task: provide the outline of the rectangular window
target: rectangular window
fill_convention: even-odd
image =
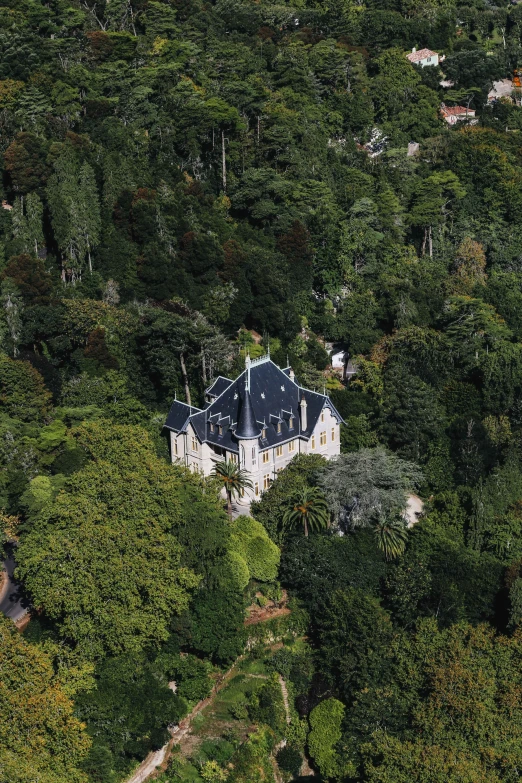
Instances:
[[[321,422],[324,422],[325,418],[325,415],[324,411],[322,411],[321,416]]]
[[[263,460],[262,460],[265,464],[270,462],[270,455],[269,451],[265,451],[264,453],[263,451]]]
[[[223,429],[221,425],[219,426],[218,427],[218,433],[221,437],[223,434]]]
[[[295,448],[295,441],[290,441],[288,445],[288,452],[290,453],[294,452]]]
[[[261,437],[262,439],[266,439],[266,428],[263,428],[262,430]]]
[[[270,485],[270,474],[265,474],[263,477],[263,486],[264,490],[268,489]]]
[[[283,446],[281,445],[276,447],[276,457],[280,457],[283,456]]]
[[[237,463],[238,461],[238,456],[234,453],[230,453],[229,458],[230,461],[233,462]]]
[[[315,449],[315,435],[312,435],[311,440],[311,449]]]
[[[213,433],[214,433],[214,424],[212,423],[210,423],[210,432]]]
[[[256,447],[252,447],[252,463],[256,463],[256,459],[257,453]]]
[[[326,445],[327,441],[326,431],[322,431],[320,437],[320,445],[322,446]]]
[[[254,486],[254,490],[255,496],[258,496],[259,494],[259,483],[257,482],[255,482]]]
[[[196,452],[198,451],[198,444],[197,440],[195,436],[192,436],[191,442],[192,444],[192,450]]]
[[[277,434],[280,434],[281,432],[281,422],[278,422],[277,425]]]
[[[331,440],[334,441],[335,441],[335,427],[332,427],[331,432]]]
[[[290,417],[289,422],[289,429],[292,430],[293,430],[294,426],[294,421],[293,417]]]
[[[178,441],[177,437],[174,437],[173,441],[174,447],[174,455],[177,456],[178,454]]]

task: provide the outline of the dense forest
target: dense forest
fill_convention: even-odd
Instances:
[[[168,742],[170,730],[217,687],[231,666],[244,666],[225,692],[220,725],[194,722],[200,745],[189,753],[176,745],[161,778],[166,783],[256,783],[314,779],[342,783],[514,783],[520,779],[522,748],[522,119],[517,72],[522,66],[522,5],[475,0],[279,0],[3,0],[0,13],[0,543],[15,564],[28,615],[21,627],[0,618],[0,780],[11,783],[123,783],[142,759]],[[173,398],[202,406],[205,389],[219,373],[235,379],[245,359],[268,350],[281,368],[290,364],[303,387],[328,391],[343,420],[341,457],[328,463],[314,455],[297,456],[246,515],[231,519],[225,513],[219,476],[203,477],[171,461],[162,427]],[[349,355],[357,374],[344,384],[329,366],[333,344]],[[422,498],[425,511],[409,529],[403,514],[412,491]],[[406,57],[415,47],[439,53],[438,65],[417,66]],[[493,83],[512,79],[513,96],[489,99]],[[440,105],[465,107],[464,118],[449,126]],[[279,618],[251,625],[252,613],[270,605]]]

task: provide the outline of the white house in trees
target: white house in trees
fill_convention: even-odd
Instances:
[[[329,458],[340,454],[340,426],[342,418],[327,395],[305,389],[299,385],[291,368],[281,369],[267,355],[253,361],[247,356],[245,370],[234,380],[219,376],[206,391],[206,404],[202,410],[177,400],[173,403],[164,426],[169,433],[171,460],[182,462],[193,470],[209,476],[216,461],[231,460],[238,462],[249,473],[253,486],[252,490],[246,490],[241,502],[248,504],[259,497],[281,470],[299,453],[314,453]]]
[[[419,65],[423,67],[428,66],[435,66],[439,65],[439,54],[426,48],[418,50],[414,47],[411,53],[407,54],[407,58],[413,65]]]

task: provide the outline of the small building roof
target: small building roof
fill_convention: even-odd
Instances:
[[[475,111],[476,110],[461,106],[457,106],[449,107],[444,104],[442,104],[440,108],[441,113],[443,117],[458,116],[464,116],[475,117]]]
[[[412,63],[417,63],[429,57],[438,56],[438,53],[433,51],[425,48],[418,50],[414,50],[407,55],[407,59]]]

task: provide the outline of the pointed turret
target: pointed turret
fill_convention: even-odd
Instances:
[[[251,439],[255,439],[259,438],[261,431],[260,426],[258,425],[251,401],[249,389],[245,388],[242,399],[238,424],[235,434],[235,438],[244,440]]]

